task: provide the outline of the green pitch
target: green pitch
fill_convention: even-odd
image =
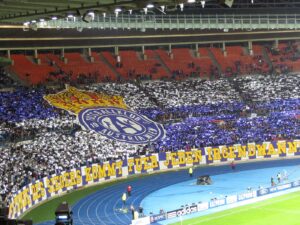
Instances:
[[[216,213],[191,219],[185,220],[182,223],[182,225],[300,225],[300,192],[294,192],[296,193],[289,194],[274,198],[240,207],[231,209]],[[181,225],[180,221],[179,223],[175,223],[172,225]]]

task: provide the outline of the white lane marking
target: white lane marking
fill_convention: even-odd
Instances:
[[[248,207],[238,210],[237,210],[227,213],[217,216],[212,216],[208,218],[204,219],[203,220],[188,224],[189,225],[194,225],[203,223],[209,221],[224,217],[235,214],[242,212],[251,210],[252,209],[256,209],[269,205],[280,202],[294,198],[295,198],[295,195],[287,197],[286,198],[280,199],[274,201],[262,203],[258,206],[253,206],[249,208]],[[299,196],[300,194],[300,193],[298,194]]]

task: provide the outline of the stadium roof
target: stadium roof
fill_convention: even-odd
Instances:
[[[192,9],[197,8],[201,9],[203,6],[203,2],[205,2],[205,8],[221,8],[226,5],[235,8],[264,8],[268,7],[280,9],[285,8],[300,8],[300,2],[296,0],[219,0],[153,0],[0,0],[0,23],[22,23],[27,21],[43,19],[47,20],[53,17],[65,17],[69,14],[83,15],[91,10],[95,12],[113,12],[117,7],[121,7],[125,10],[140,10],[144,8],[149,4],[153,4],[153,10],[158,9],[158,7],[165,6],[167,13],[174,13],[178,8],[179,4],[184,3],[186,8]]]

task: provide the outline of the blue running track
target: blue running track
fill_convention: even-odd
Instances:
[[[290,180],[300,178],[300,159],[286,159],[282,160],[246,163],[238,164],[235,172],[228,165],[200,167],[194,170],[194,178],[189,177],[187,170],[173,171],[138,178],[138,179],[123,182],[98,191],[78,201],[73,207],[73,211],[74,225],[130,225],[132,217],[130,210],[126,213],[121,211],[122,205],[121,197],[129,184],[133,187],[132,196],[128,198],[127,203],[128,209],[131,204],[135,207],[142,206],[145,210],[146,215],[148,212],[158,213],[159,209],[170,210],[180,208],[181,205],[201,201],[206,201],[213,197],[217,197],[244,192],[249,187],[256,188],[259,186],[270,186],[270,176],[276,178],[276,174],[285,170],[290,174]],[[197,176],[209,174],[214,182],[212,186],[195,186]],[[55,221],[49,221],[38,224],[41,225],[53,225]]]

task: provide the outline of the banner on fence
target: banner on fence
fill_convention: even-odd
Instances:
[[[216,163],[237,160],[246,160],[260,158],[275,158],[289,156],[300,155],[300,140],[289,141],[267,142],[259,144],[255,143],[250,143],[246,145],[238,145],[214,147],[209,147],[198,149],[192,149],[188,151],[168,152],[157,153],[153,154],[128,158],[124,160],[112,161],[96,164],[89,165],[52,175],[33,182],[24,187],[13,195],[10,203],[9,218],[17,218],[27,210],[36,204],[64,192],[88,185],[102,182],[106,180],[110,180],[122,177],[126,177],[135,174],[139,174],[165,170],[175,168],[189,167],[195,165]],[[274,191],[262,189],[257,195],[262,195]],[[299,183],[293,183],[292,186],[299,186]],[[239,199],[249,197],[247,196],[239,196]],[[217,205],[226,203],[219,203],[213,203]],[[285,186],[276,188],[286,188]],[[199,207],[207,207],[202,205]]]

